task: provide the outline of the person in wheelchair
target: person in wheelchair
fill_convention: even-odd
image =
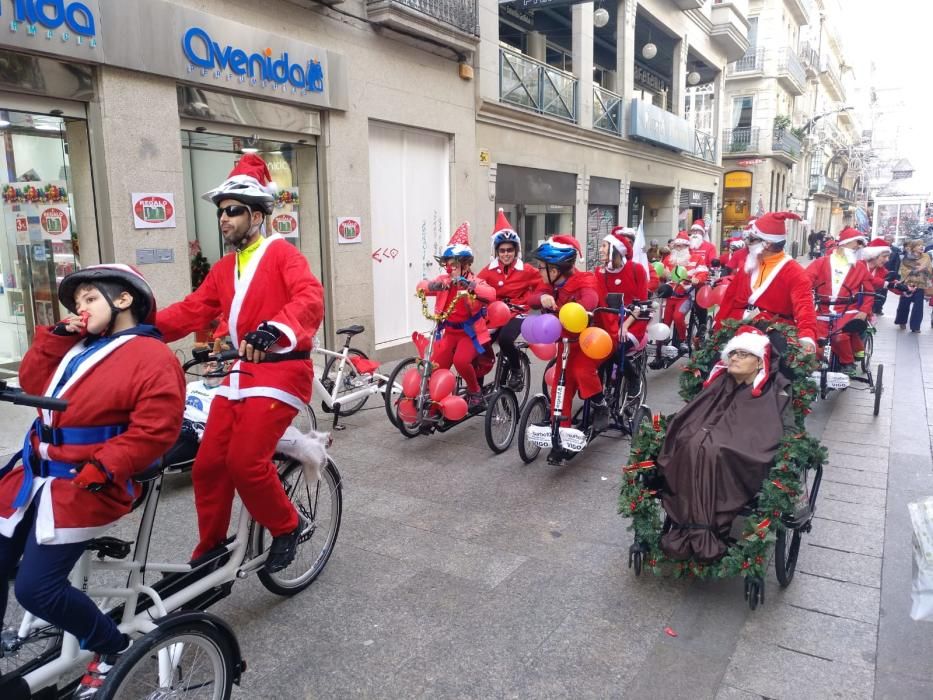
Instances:
[[[23,609],[78,638],[82,648],[97,653],[73,697],[92,698],[119,654],[127,649],[131,642],[85,593],[70,585],[68,576],[89,542],[130,511],[138,490],[131,479],[157,461],[178,435],[184,400],[184,379],[177,361],[152,324],[157,306],[151,288],[138,272],[126,265],[94,265],[66,276],[59,285],[59,301],[72,313],[53,327],[37,327],[34,342],[24,357],[18,374],[24,391],[69,400],[67,411],[42,412],[27,434],[22,449],[0,473],[0,620],[6,611],[9,581],[15,573],[15,595]]]
[[[479,272],[476,276],[494,289],[498,300],[509,304],[513,307],[526,307],[528,295],[539,285],[540,277],[537,270],[530,265],[525,265],[521,256],[521,243],[519,235],[512,228],[503,210],[499,209],[495,230],[492,236],[492,249],[493,257],[490,263]],[[496,338],[500,351],[508,362],[509,374],[505,384],[516,392],[522,391],[523,377],[519,352],[515,346],[515,342],[521,332],[522,319],[518,309],[510,307],[511,319],[499,329]]]
[[[658,473],[663,480],[661,491],[662,504],[671,521],[671,528],[662,536],[661,547],[669,557],[680,560],[714,561],[726,552],[732,522],[740,511],[760,490],[784,433],[795,430],[790,381],[779,370],[780,356],[767,334],[752,326],[742,326],[724,348],[700,394],[682,408],[670,423],[664,443],[657,459]]]
[[[428,295],[435,296],[435,313],[443,313],[461,290],[473,293],[476,298],[463,297],[458,300],[448,318],[442,322],[440,329],[442,334],[434,346],[432,361],[440,368],[448,369],[453,365],[467,386],[466,402],[470,411],[478,411],[484,407],[484,399],[474,363],[477,358],[485,352],[484,345],[490,343],[491,338],[484,319],[485,305],[495,300],[495,290],[472,272],[471,267],[474,260],[473,251],[469,244],[469,225],[464,223],[456,230],[442,253],[435,259],[446,271],[432,280],[421,280],[416,288]]]
[[[610,294],[622,295],[622,304],[630,304],[636,301],[648,301],[648,277],[644,267],[634,262],[632,244],[621,228],[617,227],[601,241],[599,251],[600,265],[594,269],[599,297],[599,306],[607,307]],[[614,344],[613,352],[607,362],[611,364],[615,359],[617,350],[627,353],[642,345],[648,324],[647,319],[626,318],[623,323],[618,315],[600,311],[595,317],[596,325],[607,331]],[[629,395],[640,393],[640,379],[638,371],[632,363],[625,362],[624,368]],[[619,326],[624,323],[624,329]]]

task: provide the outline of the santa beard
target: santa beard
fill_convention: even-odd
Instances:
[[[689,247],[691,250],[695,250],[699,249],[703,241],[703,237],[698,235],[691,235],[689,241]]]
[[[690,260],[690,249],[678,246],[672,249],[671,254],[671,262],[677,266],[685,266]]]
[[[744,267],[745,271],[749,274],[755,273],[758,269],[760,265],[760,256],[764,251],[764,243],[757,243],[748,246],[748,252]]]

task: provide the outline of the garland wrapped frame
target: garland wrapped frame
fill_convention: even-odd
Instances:
[[[797,340],[796,329],[787,323],[757,324],[763,331],[782,335],[787,346],[782,363],[792,376],[792,404],[799,432],[793,435],[785,435],[778,448],[773,466],[759,493],[756,511],[747,519],[741,535],[720,560],[710,563],[670,560],[660,549],[663,511],[654,486],[657,480],[655,461],[662,447],[670,417],[655,415],[651,424],[644,424],[632,441],[631,464],[624,467],[618,507],[620,514],[633,520],[629,528],[634,533],[636,541],[648,548],[644,563],[655,575],[671,569],[676,577],[723,578],[739,575],[764,578],[768,549],[776,539],[778,528],[785,528],[780,515],[791,512],[803,488],[802,479],[807,469],[823,463],[827,457],[825,449],[804,431],[804,420],[816,395],[816,388],[809,376],[816,367],[816,359],[804,351]],[[680,395],[687,402],[696,396],[726,343],[745,322],[726,321],[721,329],[710,337],[708,343],[694,354],[684,369],[680,381]]]

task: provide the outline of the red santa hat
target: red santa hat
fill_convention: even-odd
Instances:
[[[801,220],[800,216],[792,212],[767,212],[749,224],[749,233],[758,237],[767,242],[774,243],[785,242],[787,234],[785,222],[788,220]]]
[[[767,335],[756,327],[744,325],[738,328],[736,335],[727,342],[721,353],[721,359],[713,368],[709,377],[704,384],[704,388],[710,385],[713,381],[727,370],[730,353],[735,350],[741,350],[749,353],[762,360],[762,366],[752,384],[752,396],[757,397],[761,395],[764,386],[770,375],[770,361],[771,351],[770,342]]]
[[[623,233],[627,230],[622,227],[614,227],[612,232],[603,238],[604,241],[608,242],[611,248],[621,256],[624,262],[633,258],[633,247],[631,241]]]
[[[838,244],[841,245],[855,241],[861,240],[863,243],[867,243],[867,238],[865,234],[858,230],[851,227],[847,227],[840,232],[838,238]]]
[[[694,221],[690,228],[690,233],[698,232],[704,236],[704,239],[707,234],[706,227],[705,223],[703,219],[698,219]]]
[[[440,257],[441,259],[468,256],[472,257],[473,253],[469,241],[469,222],[463,222],[455,231]]]
[[[616,234],[620,234],[631,239],[635,239],[637,236],[637,231],[630,227],[617,226],[612,229],[611,233],[614,235]]]
[[[689,235],[687,231],[681,230],[672,242],[671,244],[672,246],[683,245],[689,245]]]
[[[560,234],[552,236],[552,237],[547,241],[556,247],[561,247],[568,246],[575,249],[578,257],[582,257],[582,249],[578,240],[569,234]]]
[[[873,259],[891,252],[891,248],[887,242],[882,238],[874,238],[862,251],[862,259]]]

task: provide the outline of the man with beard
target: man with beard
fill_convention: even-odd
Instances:
[[[746,256],[745,249],[745,243],[742,231],[736,230],[731,234],[727,244],[729,252],[719,258],[723,268],[722,276],[727,276],[732,274],[738,270],[743,265]]]
[[[812,262],[806,270],[816,293],[818,326],[821,338],[829,334],[828,314],[843,314],[835,323],[835,330],[841,329],[850,320],[866,320],[872,309],[874,288],[868,268],[858,260],[858,252],[867,242],[866,235],[853,228],[845,228],[838,235],[838,244],[832,253]],[[841,365],[841,371],[851,376],[856,373],[855,361],[857,353],[863,352],[864,348],[859,334],[839,332],[831,338],[831,346]]]
[[[816,347],[817,320],[813,302],[811,281],[803,267],[784,252],[786,240],[785,220],[800,220],[799,216],[791,212],[771,212],[764,214],[751,224],[747,236],[747,257],[726,291],[716,318],[717,329],[724,320],[758,317],[767,320],[795,324],[802,346],[812,353]]]
[[[681,231],[671,244],[671,252],[665,259],[663,263],[667,271],[667,276],[673,287],[673,294],[668,298],[664,309],[663,322],[676,330],[680,345],[678,349],[681,354],[688,353],[686,315],[688,310],[683,307],[691,285],[701,284],[707,280],[709,273],[709,268],[702,253],[690,250],[690,239],[687,231]]]
[[[706,266],[709,267],[713,260],[717,259],[718,255],[715,247],[708,239],[705,227],[704,221],[700,219],[692,224],[689,234],[689,245],[691,252],[698,252],[704,257]]]

